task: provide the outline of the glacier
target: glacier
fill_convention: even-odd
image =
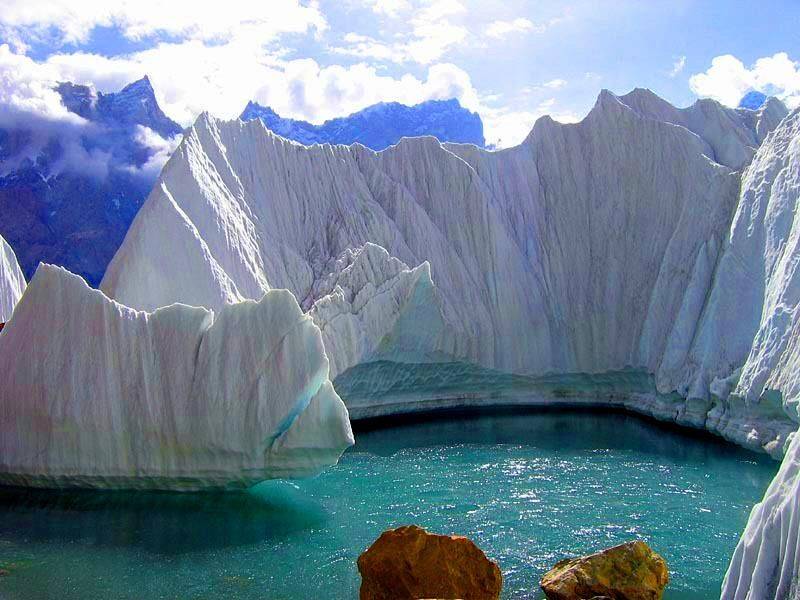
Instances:
[[[5,323],[11,318],[15,307],[22,295],[26,287],[26,281],[15,254],[12,248],[2,236],[0,236],[0,322]]]
[[[379,153],[360,146],[301,145],[277,136],[257,120],[222,122],[204,113],[171,158],[108,269],[100,289],[124,304],[148,311],[177,301],[214,309],[279,288],[289,289],[322,329],[336,378],[358,364],[380,361],[398,364],[467,364],[477,367],[491,386],[505,373],[524,377],[535,388],[539,378],[559,374],[598,374],[639,370],[654,378],[644,393],[613,398],[647,414],[713,430],[745,445],[780,456],[796,423],[778,407],[730,399],[718,382],[733,375],[746,356],[733,365],[727,356],[705,355],[695,331],[709,309],[706,303],[740,198],[741,170],[752,161],[764,138],[788,112],[773,98],[757,111],[730,109],[708,99],[679,110],[647,90],[639,89],[620,97],[604,90],[585,120],[564,125],[544,116],[521,146],[493,153],[468,144],[443,144],[431,137],[407,138]],[[382,408],[351,404],[354,417]]]
[[[285,287],[320,328],[332,361],[332,377],[354,418],[444,406],[569,402],[623,407],[686,425],[708,429],[742,445],[784,459],[779,473],[750,518],[723,583],[722,600],[778,600],[797,597],[800,562],[796,506],[800,493],[800,391],[798,387],[800,290],[797,207],[800,196],[800,110],[790,111],[772,98],[755,110],[726,108],[708,99],[679,110],[648,91],[638,89],[621,97],[603,90],[588,117],[576,124],[562,124],[544,116],[521,146],[497,152],[425,138],[406,139],[378,153],[359,146],[302,146],[274,135],[259,122],[221,121],[202,114],[168,163],[105,276],[100,288],[120,301],[148,311],[175,301],[217,309]]]
[[[116,303],[63,268],[41,264],[0,336],[0,361],[6,370],[0,395],[0,484],[37,487],[129,488],[179,490],[244,488],[266,479],[309,476],[336,462],[344,449],[354,443],[347,410],[331,384],[321,333],[287,290],[271,290],[258,301],[246,301],[216,310],[174,304],[147,314]]]
[[[720,267],[720,285],[743,292],[744,298],[712,298],[714,321],[708,325],[712,333],[721,335],[721,347],[730,346],[736,364],[745,355],[744,364],[737,369],[737,392],[752,404],[764,395],[797,419],[800,402],[798,380],[799,356],[800,274],[798,270],[800,226],[797,222],[797,211],[800,200],[800,111],[795,110],[765,142],[744,177],[742,199],[731,233],[731,243]],[[733,557],[723,585],[722,600],[779,600],[800,598],[800,528],[798,524],[800,493],[800,437],[795,432],[778,473],[765,494],[763,501],[754,508]],[[728,328],[734,322],[739,323],[740,334]]]

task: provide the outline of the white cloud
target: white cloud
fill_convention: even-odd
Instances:
[[[182,139],[181,135],[174,136],[173,138],[165,139],[156,132],[149,128],[138,124],[134,136],[134,140],[139,144],[149,149],[152,152],[146,162],[140,167],[130,166],[129,171],[145,175],[148,179],[155,179],[170,156]]]
[[[543,87],[551,89],[560,89],[564,87],[567,83],[567,81],[563,79],[553,79],[543,84]]]
[[[312,59],[287,60],[269,53],[251,40],[238,40],[225,44],[207,45],[199,41],[164,44],[127,56],[109,57],[85,53],[55,54],[42,63],[37,63],[24,56],[15,55],[6,47],[6,52],[25,64],[16,70],[35,71],[37,80],[47,80],[42,84],[43,92],[52,104],[50,110],[64,112],[57,95],[48,87],[55,81],[62,80],[95,85],[100,91],[116,91],[126,84],[147,74],[151,79],[159,102],[166,113],[184,125],[190,125],[198,114],[205,110],[224,118],[236,118],[250,99],[272,107],[281,115],[317,122],[359,110],[380,101],[395,101],[414,104],[430,99],[458,98],[463,105],[475,110],[479,105],[477,93],[467,73],[455,65],[444,63],[431,64],[422,78],[407,74],[395,77],[381,73],[375,66],[359,63],[347,66],[336,65],[322,66]]]
[[[732,55],[722,55],[714,58],[709,68],[705,72],[692,75],[690,79],[690,87],[695,94],[701,97],[710,97],[730,106],[736,106],[744,94],[749,90],[754,89],[780,98],[790,107],[800,106],[800,63],[790,59],[787,53],[776,53],[775,55],[758,59],[749,69],[742,61]]]
[[[369,5],[373,12],[392,17],[396,17],[400,13],[411,8],[411,6],[407,0],[368,0],[367,4]]]
[[[484,107],[481,113],[484,122],[486,139],[488,144],[492,144],[499,148],[505,148],[517,145],[526,139],[532,129],[535,122],[543,116],[548,115],[559,122],[568,123],[580,121],[580,117],[569,111],[556,110],[556,101],[553,97],[543,101],[533,109],[521,110],[511,110],[504,108],[493,109]]]
[[[24,145],[15,149],[13,157],[1,163],[3,173],[17,168],[19,162],[27,160],[34,161],[51,139],[58,139],[65,150],[57,164],[53,165],[53,173],[74,166],[79,166],[88,173],[104,175],[108,168],[109,154],[95,150],[87,152],[80,142],[82,134],[92,130],[93,126],[82,118],[66,109],[54,87],[57,82],[57,73],[46,65],[42,65],[21,54],[13,52],[7,44],[1,44],[0,49],[0,128],[18,127],[23,122],[29,134],[24,140]]]
[[[13,119],[22,116],[53,122],[60,122],[74,126],[80,126],[86,123],[83,119],[67,110],[61,101],[61,97],[54,89],[57,79],[57,71],[36,62],[22,54],[16,53],[6,44],[1,44],[0,49],[0,126],[7,126],[13,124]]]
[[[267,2],[253,2],[249,0],[202,1],[192,2],[153,0],[123,0],[116,2],[103,0],[4,0],[0,16],[0,26],[5,32],[25,36],[48,36],[54,29],[61,40],[67,42],[86,42],[95,27],[117,26],[129,39],[139,39],[156,34],[166,34],[183,38],[215,41],[229,39],[245,30],[252,30],[264,43],[283,33],[304,33],[314,29],[318,32],[326,30],[327,22],[315,2],[305,7],[296,0],[271,0]]]
[[[332,53],[359,57],[369,60],[389,61],[397,63],[414,62],[425,65],[431,64],[442,58],[450,49],[464,42],[469,35],[468,29],[459,23],[451,21],[453,17],[458,17],[466,12],[465,7],[457,0],[434,0],[415,10],[409,19],[410,30],[399,35],[395,41],[388,42],[357,33],[347,33],[343,39],[346,45],[329,48]],[[407,10],[408,4],[403,2],[402,9]]]
[[[669,73],[669,77],[674,78],[684,70],[686,63],[687,57],[682,55],[682,56],[678,57],[674,63]]]
[[[507,35],[515,33],[521,33],[535,31],[543,31],[544,27],[535,25],[530,19],[520,17],[512,20],[497,20],[490,23],[486,29],[486,35],[495,38],[500,38]]]

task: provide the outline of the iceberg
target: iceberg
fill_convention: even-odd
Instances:
[[[286,290],[271,290],[259,300],[224,306],[217,311],[177,304],[146,313],[116,303],[63,268],[41,264],[0,337],[0,361],[6,370],[0,396],[0,484],[41,487],[128,488],[183,490],[243,488],[267,479],[310,476],[335,463],[353,440],[347,410],[328,379],[329,365],[319,330]]]

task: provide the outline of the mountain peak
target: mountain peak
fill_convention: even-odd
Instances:
[[[374,150],[381,150],[398,143],[402,137],[432,136],[443,142],[468,143],[484,147],[483,124],[479,115],[463,108],[457,99],[430,100],[411,106],[395,102],[380,102],[346,116],[334,118],[317,125],[300,120],[282,118],[269,107],[264,107],[253,101],[249,102],[239,118],[244,121],[260,119],[268,129],[281,136],[308,145],[316,143],[349,144],[359,143]]]
[[[141,94],[145,94],[154,98],[156,97],[149,77],[145,74],[142,78],[130,83],[123,87],[121,91],[116,94],[120,95]]]
[[[751,110],[758,110],[767,100],[767,95],[761,92],[755,90],[751,90],[744,95],[739,102],[738,107]]]
[[[127,85],[117,93],[100,94],[97,104],[98,111],[102,120],[124,126],[143,125],[155,131],[164,138],[173,136],[181,132],[180,126],[165,115],[159,106],[151,83],[148,76],[143,77]]]

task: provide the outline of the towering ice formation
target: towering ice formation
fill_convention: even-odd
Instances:
[[[5,322],[9,320],[17,303],[25,290],[26,284],[24,276],[18,263],[14,252],[6,240],[0,237],[0,322]]]
[[[218,312],[176,304],[147,313],[121,306],[60,267],[41,265],[0,337],[0,363],[4,365],[4,378],[0,391],[0,483],[31,486],[180,489],[244,487],[268,478],[308,476],[336,462],[342,451],[353,442],[347,411],[331,384],[320,332],[287,291],[271,291],[260,300],[221,307]],[[53,356],[69,357],[60,361],[45,360]]]
[[[730,237],[730,243],[720,263],[719,272],[706,315],[699,328],[700,349],[696,361],[701,365],[738,367],[728,382],[717,380],[715,386],[733,388],[736,394],[750,404],[771,402],[797,420],[800,391],[798,372],[800,368],[800,226],[797,214],[800,207],[800,111],[794,111],[767,140],[744,175],[742,196]],[[754,508],[734,555],[723,585],[722,600],[794,600],[800,596],[800,436],[795,433],[780,469],[761,503]],[[716,346],[711,341],[717,336]]]
[[[471,145],[441,144],[432,138],[406,139],[378,154],[361,146],[303,146],[273,135],[259,122],[219,122],[206,114],[187,132],[110,266],[101,289],[124,304],[148,310],[177,301],[213,309],[248,298],[258,298],[271,288],[289,288],[321,328],[336,377],[363,363],[438,364],[442,382],[471,364],[470,378],[481,377],[495,389],[502,374],[527,377],[525,385],[559,374],[600,374],[634,369],[653,376],[646,393],[608,399],[659,417],[710,429],[745,445],[780,455],[798,417],[764,391],[764,360],[747,359],[766,301],[784,307],[791,298],[769,300],[772,262],[761,258],[783,252],[792,267],[784,230],[748,222],[766,205],[761,197],[774,187],[762,179],[770,153],[783,155],[776,140],[793,138],[786,124],[766,142],[743,179],[739,168],[749,163],[768,130],[777,126],[787,110],[774,99],[756,111],[728,109],[708,100],[678,110],[644,89],[619,97],[604,91],[584,121],[567,125],[542,117],[521,146],[491,153]],[[736,377],[747,360],[760,370],[745,368],[738,389]],[[435,388],[436,369],[424,375]],[[761,237],[772,242],[762,251]]]
[[[723,583],[721,600],[795,600],[800,597],[800,515],[800,436],[795,435],[784,458],[778,473],[766,492],[763,500],[753,508],[744,532],[735,551]]]
[[[620,98],[624,103],[644,116],[681,126],[697,134],[707,145],[706,154],[717,162],[735,169],[740,169],[748,164],[759,145],[769,132],[773,130],[787,113],[786,107],[776,98],[771,98],[754,110],[728,108],[713,100],[703,99],[684,109],[676,108],[649,90],[638,88]]]
[[[436,360],[427,353],[442,344],[441,340],[444,336],[455,335],[454,327],[446,323],[442,313],[441,299],[431,279],[429,263],[424,263],[412,270],[381,247],[367,242],[363,247],[353,250],[347,249],[332,266],[330,274],[316,281],[311,295],[306,298],[306,304],[317,298],[309,307],[309,314],[321,329],[325,348],[331,362],[331,379],[355,365],[369,361],[384,360],[415,363]]]
[[[108,270],[101,289],[123,303],[148,310],[177,301],[214,308],[281,287],[293,292],[325,330],[335,308],[343,334],[325,337],[339,373],[356,363],[388,356],[393,360],[466,362],[501,372],[537,376],[552,373],[596,373],[635,367],[651,373],[679,368],[703,305],[737,203],[740,177],[733,169],[748,161],[758,143],[758,123],[774,124],[781,110],[775,103],[759,112],[729,110],[705,101],[678,111],[649,92],[635,91],[621,98],[605,91],[582,123],[565,125],[543,117],[522,146],[494,153],[469,145],[441,144],[432,138],[406,139],[379,154],[360,146],[302,146],[273,135],[259,122],[221,122],[202,114],[174,154]],[[368,290],[378,290],[400,274],[399,264],[423,267],[435,284],[436,312],[427,303],[364,301]],[[362,281],[345,285],[365,292],[328,298],[341,259],[369,242],[383,247],[398,263],[383,257],[381,269],[351,269]],[[426,318],[401,317],[416,306],[429,309]],[[395,345],[398,339],[416,349],[414,357]]]

